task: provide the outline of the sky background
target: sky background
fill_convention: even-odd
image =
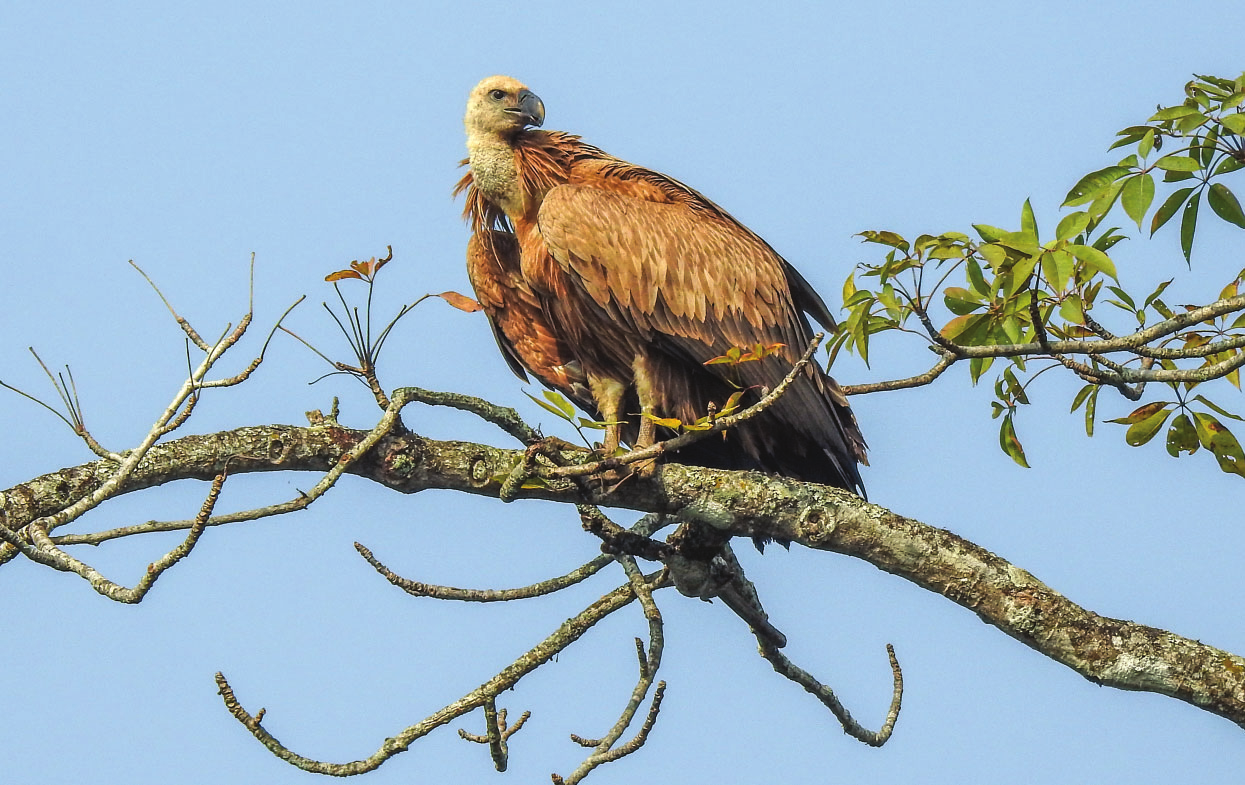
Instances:
[[[1240,73],[1245,6],[1229,3],[661,3],[49,4],[10,0],[0,14],[0,245],[4,260],[0,379],[51,399],[53,393],[25,348],[73,371],[91,431],[112,450],[137,444],[179,385],[186,361],[181,332],[127,260],[138,262],[204,336],[217,334],[246,311],[248,258],[254,252],[256,327],[222,374],[242,369],[284,307],[306,293],[287,325],[337,357],[345,347],[321,308],[327,272],[394,247],[376,305],[385,314],[427,292],[468,289],[463,262],[467,232],[449,195],[464,153],[461,113],[470,87],[493,72],[515,75],[545,99],[548,127],[573,131],[614,154],[680,178],[724,206],[792,261],[834,305],[851,265],[881,256],[852,235],[881,227],[909,234],[1017,224],[1021,203],[1031,197],[1041,227],[1053,230],[1063,196],[1081,174],[1115,162],[1113,132],[1179,100],[1190,73]],[[222,709],[211,675],[224,670],[248,709],[268,708],[265,726],[299,754],[350,761],[479,684],[622,579],[613,569],[563,595],[508,605],[464,606],[410,598],[373,573],[350,545],[358,539],[401,574],[423,581],[481,588],[519,586],[566,572],[598,553],[569,508],[428,493],[406,498],[350,478],[306,513],[215,530],[135,608],[107,602],[80,579],[18,560],[0,568],[0,745],[6,782],[308,783],[317,779],[273,757]],[[646,748],[591,775],[600,784],[674,775],[679,782],[1228,782],[1245,770],[1245,735],[1230,722],[1166,698],[1100,688],[980,622],[968,611],[859,561],[825,553],[739,550],[795,660],[834,687],[858,720],[877,728],[890,695],[884,644],[895,644],[908,688],[894,738],[880,751],[848,739],[823,707],[769,670],[744,625],[724,608],[664,592],[666,702]],[[853,400],[873,452],[865,479],[874,502],[954,532],[1011,560],[1085,607],[1245,653],[1242,480],[1221,474],[1207,455],[1171,460],[1159,445],[1129,450],[1118,426],[1102,425],[1092,441],[1066,407],[1080,382],[1047,373],[1017,425],[1033,470],[1020,469],[998,450],[988,385],[973,389],[959,371],[929,388]],[[513,715],[532,709],[529,725],[510,741],[510,773],[496,776],[484,748],[462,742],[451,728],[482,729],[480,714],[439,730],[362,781],[541,782],[583,759],[568,735],[598,736],[612,724],[634,683],[634,637],[646,631],[637,607],[617,614],[502,699]],[[399,325],[382,359],[382,382],[480,394],[559,432],[505,367],[483,318],[428,300]],[[339,395],[344,424],[367,429],[379,414],[362,387],[341,376],[308,385],[327,369],[305,347],[278,336],[263,367],[245,387],[206,396],[187,433],[303,419]],[[1171,229],[1113,250],[1124,284],[1143,294],[1175,274],[1168,303],[1209,301],[1243,265],[1239,239],[1206,210],[1190,273]],[[93,457],[62,423],[8,392],[0,400],[0,488]],[[205,485],[185,483],[109,503],[76,525],[82,531],[194,514]],[[926,369],[931,356],[913,340],[875,345],[870,369],[849,360],[835,371],[844,383],[906,376]],[[84,548],[78,554],[130,586],[179,536]],[[315,476],[232,477],[217,511],[287,500]],[[405,421],[421,434],[510,444],[503,434],[462,414],[408,408]],[[1134,405],[1103,392],[1102,417],[1120,417]]]

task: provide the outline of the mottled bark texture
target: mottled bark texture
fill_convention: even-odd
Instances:
[[[575,502],[681,515],[731,536],[765,536],[857,557],[968,608],[986,622],[1097,683],[1123,689],[1151,691],[1177,698],[1245,726],[1245,659],[1191,639],[1129,621],[1101,617],[1073,603],[1023,569],[955,535],[866,502],[845,491],[757,474],[666,465],[654,478],[633,477],[611,493],[543,488],[521,490],[519,497]],[[367,433],[328,424],[309,427],[265,426],[183,438],[153,447],[124,490],[135,490],[181,479],[212,480],[229,460],[229,472],[327,470]],[[446,489],[497,497],[505,475],[522,460],[523,452],[464,442],[428,440],[406,431],[384,437],[372,452],[350,468],[350,472],[402,493]],[[98,461],[50,473],[0,493],[0,514],[8,528],[15,531],[36,518],[54,513],[106,481],[114,464]],[[0,543],[0,562],[14,558],[15,548]]]

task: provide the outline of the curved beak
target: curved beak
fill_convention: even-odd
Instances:
[[[535,94],[525,89],[519,92],[517,106],[507,109],[506,111],[519,114],[523,120],[525,126],[533,126],[538,127],[542,126],[545,116],[545,110],[542,100]]]

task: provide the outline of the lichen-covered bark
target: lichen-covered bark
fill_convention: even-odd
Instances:
[[[632,477],[613,492],[540,489],[522,491],[519,495],[568,502],[592,501],[600,505],[678,514],[729,536],[763,535],[860,558],[970,609],[988,623],[1095,682],[1123,689],[1151,691],[1180,699],[1245,726],[1245,659],[1206,644],[1133,622],[1102,617],[1076,605],[1020,567],[949,532],[900,515],[841,490],[745,472],[731,472],[667,465],[654,478]],[[212,479],[229,462],[229,472],[326,470],[367,433],[330,424],[310,427],[262,426],[181,439],[155,446],[133,476],[126,490],[145,488],[180,479]],[[403,494],[438,488],[498,497],[501,477],[522,460],[523,452],[467,442],[436,441],[403,432],[383,438],[372,452],[349,470]],[[101,485],[110,475],[111,463],[98,461],[53,472],[0,493],[0,517],[11,531],[62,508]],[[0,546],[0,562],[10,560],[17,551],[7,543]]]

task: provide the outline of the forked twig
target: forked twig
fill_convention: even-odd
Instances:
[[[369,757],[345,763],[331,763],[308,758],[292,751],[286,747],[261,725],[263,710],[253,715],[243,708],[223,673],[215,674],[218,688],[227,709],[274,755],[306,771],[337,776],[348,776],[374,770],[395,755],[406,750],[413,742],[454,719],[484,705],[486,701],[511,688],[522,678],[557,655],[603,619],[636,600],[636,590],[630,581],[598,599],[578,615],[566,621],[553,633],[478,688],[384,741],[378,750]],[[658,586],[659,572],[644,577],[650,591]]]
[[[463,729],[458,729],[459,736],[465,740],[489,745],[491,755],[497,772],[505,772],[508,766],[508,739],[522,727],[531,715],[529,711],[524,711],[518,720],[511,726],[507,726],[507,711],[504,707],[498,711],[494,698],[489,698],[484,705],[486,734],[480,735],[470,733]]]
[[[635,752],[645,743],[658,715],[666,686],[664,681],[657,683],[644,721],[634,737],[619,745],[618,741],[630,725],[654,684],[656,673],[660,667],[664,643],[662,616],[652,597],[652,590],[669,584],[665,569],[651,581],[641,573],[633,557],[620,555],[615,557],[626,573],[633,589],[640,600],[649,628],[649,643],[647,651],[639,639],[635,640],[639,667],[639,677],[630,697],[619,718],[605,736],[599,739],[587,739],[573,734],[571,740],[583,746],[592,746],[594,751],[565,779],[556,774],[552,775],[553,782],[559,785],[575,785],[597,767]]]

